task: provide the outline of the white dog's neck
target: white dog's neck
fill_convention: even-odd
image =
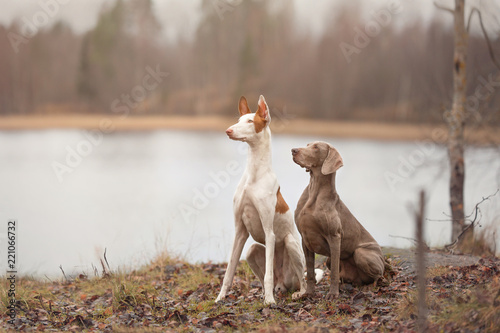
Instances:
[[[270,129],[266,127],[261,134],[256,140],[252,141],[247,141],[249,146],[248,150],[247,165],[247,172],[251,175],[257,176],[263,172],[267,172],[272,166],[271,138],[271,134]]]

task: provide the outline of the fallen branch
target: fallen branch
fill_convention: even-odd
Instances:
[[[407,237],[394,235],[389,235],[389,237],[395,238],[399,238],[407,240],[414,242],[414,245],[417,246],[418,244],[418,240],[414,238]],[[429,252],[430,248],[424,241],[424,245],[426,249],[427,252],[428,250]]]

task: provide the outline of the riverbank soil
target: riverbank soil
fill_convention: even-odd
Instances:
[[[136,131],[170,129],[175,130],[198,130],[224,132],[226,128],[238,121],[238,117],[207,116],[203,117],[185,116],[130,116],[76,115],[0,116],[0,130],[35,130],[56,128],[61,129],[74,128],[92,130],[100,130],[105,134],[112,133],[116,131]],[[327,137],[366,139],[372,140],[405,141],[425,140],[440,144],[446,141],[447,131],[444,125],[433,124],[384,123],[369,121],[337,121],[302,119],[292,117],[272,116],[271,129],[274,134],[282,134]],[[485,145],[491,145],[500,144],[500,132],[498,128],[482,124],[481,126],[467,127],[465,135],[468,144]]]

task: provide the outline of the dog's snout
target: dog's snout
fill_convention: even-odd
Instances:
[[[290,151],[292,151],[292,155],[294,155],[294,156],[298,154],[299,150],[296,148],[294,148]]]
[[[233,129],[229,128],[226,130],[226,134],[229,135],[231,135],[233,133]]]

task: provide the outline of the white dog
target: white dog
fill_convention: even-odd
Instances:
[[[230,139],[243,141],[249,144],[247,165],[235,194],[233,202],[236,234],[230,258],[220,293],[215,302],[222,300],[231,286],[237,265],[239,261],[244,245],[250,234],[258,244],[253,244],[247,254],[247,262],[264,287],[264,304],[275,304],[273,289],[277,291],[300,290],[292,295],[295,300],[306,292],[304,274],[303,276],[305,261],[299,234],[294,223],[293,215],[287,204],[282,197],[276,176],[272,169],[271,160],[271,132],[269,126],[271,120],[269,109],[263,96],[259,97],[257,113],[251,113],[245,97],[241,97],[239,103],[240,118],[238,123],[228,128],[226,132]]]

